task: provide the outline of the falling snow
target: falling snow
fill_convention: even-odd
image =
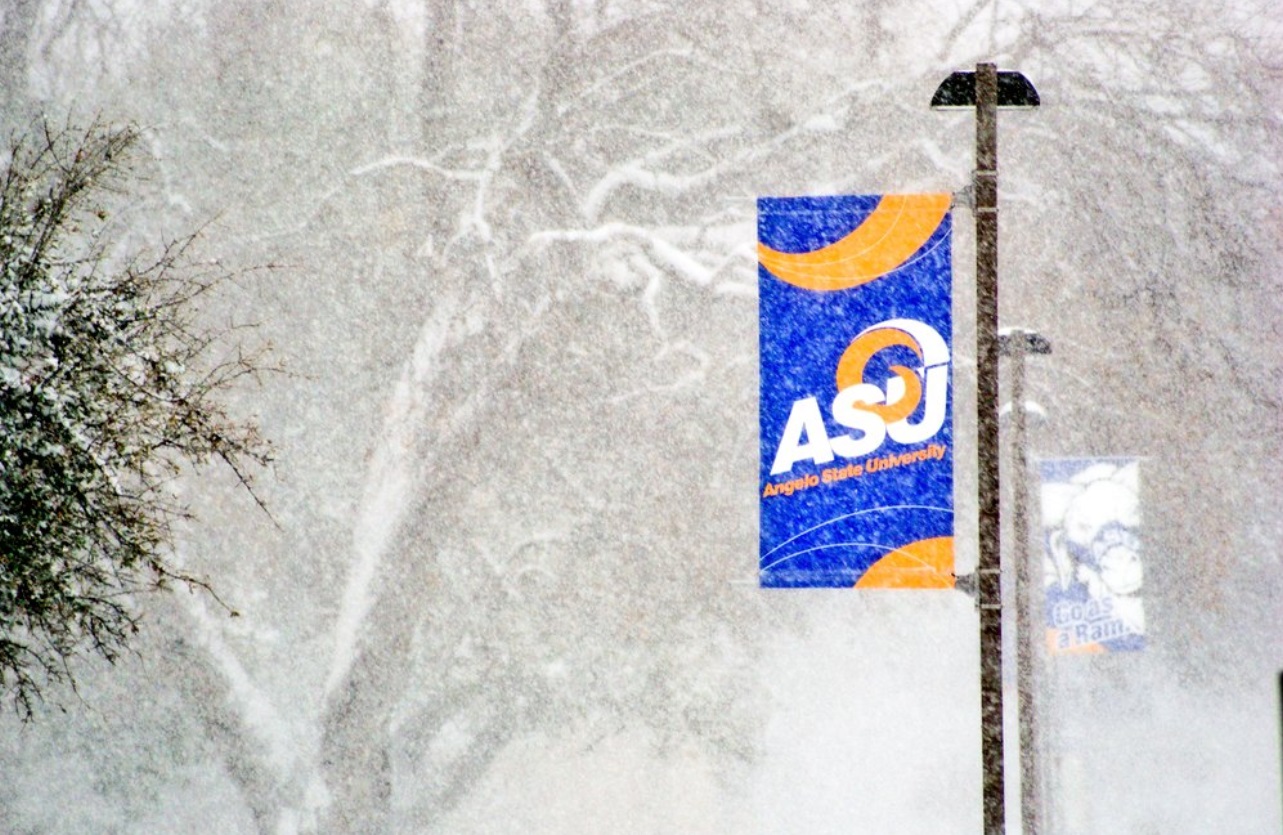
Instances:
[[[971,114],[927,108],[937,83],[986,59],[1025,73],[1041,92],[1041,108],[1000,116],[1001,320],[1043,333],[1054,353],[1028,360],[1031,458],[1132,456],[1141,460],[1146,651],[1054,658],[1037,690],[1045,728],[1040,756],[1050,833],[1263,833],[1283,826],[1279,758],[1281,407],[1283,115],[1278,10],[1262,0],[1177,4],[943,0],[525,3],[388,0],[264,4],[254,0],[75,3],[41,0],[0,10],[0,114],[136,122],[143,130],[137,183],[118,222],[127,249],[202,229],[201,255],[234,269],[273,263],[219,296],[219,321],[251,321],[291,372],[237,393],[230,410],[257,418],[279,455],[259,488],[270,518],[214,471],[181,484],[198,517],[179,532],[176,559],[210,581],[241,617],[186,591],[148,597],[136,653],[111,666],[85,660],[78,692],[55,693],[34,723],[0,722],[0,830],[17,832],[966,833],[980,831],[977,613],[962,591],[851,592],[758,589],[756,196],[955,191],[955,398],[959,572],[975,567],[974,247],[967,204],[974,134]],[[1085,524],[1111,508],[1111,488],[1086,485],[1061,508]],[[1020,821],[1014,751],[1007,772],[1009,821]],[[0,358],[0,382],[20,385],[24,370]]]

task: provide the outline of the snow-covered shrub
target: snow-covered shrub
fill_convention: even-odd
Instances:
[[[233,421],[218,400],[231,383],[259,371],[259,354],[245,354],[199,324],[196,302],[228,275],[184,257],[192,238],[170,243],[154,254],[132,251],[109,209],[127,175],[129,154],[138,130],[96,125],[87,130],[56,129],[44,124],[12,139],[0,173],[0,694],[26,716],[50,680],[72,679],[69,658],[86,650],[113,659],[136,629],[135,592],[163,586],[168,579],[206,586],[177,568],[168,552],[174,522],[188,514],[170,484],[183,468],[221,458],[249,488],[251,466],[267,463],[270,450],[252,423]]]

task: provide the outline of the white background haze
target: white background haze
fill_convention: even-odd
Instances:
[[[236,267],[276,263],[226,289],[208,316],[251,322],[293,373],[238,392],[234,412],[257,416],[280,454],[259,485],[275,523],[216,469],[181,484],[200,519],[182,530],[177,556],[242,613],[235,620],[199,593],[148,596],[136,656],[78,666],[79,694],[60,691],[34,723],[0,720],[0,830],[5,832],[968,833],[980,830],[977,616],[961,592],[760,591],[757,587],[757,328],[754,200],[758,195],[959,191],[971,177],[973,117],[928,110],[937,83],[983,59],[1026,73],[1043,96],[1040,110],[1000,116],[1001,320],[1045,334],[1056,352],[1030,360],[1029,394],[1049,415],[1030,435],[1034,456],[1141,455],[1147,652],[1058,660],[1039,692],[1051,717],[1046,766],[1055,833],[1267,834],[1283,826],[1279,753],[1281,416],[1283,25],[1274,2],[935,0],[667,2],[434,0],[268,3],[257,0],[5,0],[0,3],[0,114],[11,128],[30,116],[136,122],[145,132],[137,190],[118,222],[130,242],[149,247],[205,224],[200,255]],[[975,565],[972,216],[955,211],[959,568]]]

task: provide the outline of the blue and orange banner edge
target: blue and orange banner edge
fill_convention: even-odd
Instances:
[[[759,473],[760,519],[759,580],[764,587],[946,588],[953,587],[953,492],[951,346],[951,197],[947,194],[759,198],[758,217],[761,464]]]

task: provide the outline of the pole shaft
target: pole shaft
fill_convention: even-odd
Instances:
[[[979,614],[983,810],[985,835],[1002,835],[1005,831],[1005,800],[1003,734],[1002,625],[998,397],[998,253],[997,178],[997,70],[993,63],[980,63],[976,71],[976,139],[975,214],[976,230],[978,487],[979,522],[978,599]]]
[[[1014,557],[1017,563],[1017,668],[1020,756],[1021,818],[1023,835],[1037,835],[1041,830],[1041,806],[1040,777],[1037,760],[1037,690],[1039,654],[1036,631],[1039,620],[1035,553],[1029,546],[1027,419],[1025,404],[1026,353],[1029,347],[1025,333],[1013,333],[1011,338],[1012,350],[1012,467],[1014,496],[1012,522]]]

